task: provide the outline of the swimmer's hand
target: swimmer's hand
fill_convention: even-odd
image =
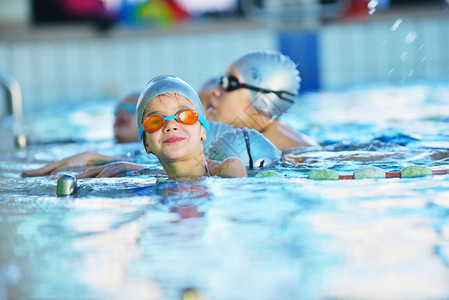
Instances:
[[[83,152],[78,154],[77,154],[59,161],[54,162],[47,165],[41,168],[34,170],[26,170],[22,171],[22,177],[27,177],[42,176],[46,175],[55,174],[63,170],[71,168],[91,166],[99,163],[100,162],[104,163],[113,161],[117,160],[117,158],[100,154],[93,152]]]
[[[91,178],[112,177],[126,174],[127,171],[139,170],[145,167],[138,164],[123,162],[116,162],[105,165],[92,168],[84,172],[77,175],[76,176],[77,179],[84,178]]]

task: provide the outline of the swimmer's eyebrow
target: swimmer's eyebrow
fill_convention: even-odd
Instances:
[[[159,110],[154,110],[156,111],[151,111],[144,116],[146,117],[150,116],[149,115],[157,113],[157,114],[161,114],[163,113]]]

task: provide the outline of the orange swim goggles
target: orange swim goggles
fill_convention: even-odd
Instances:
[[[161,114],[155,113],[148,116],[143,122],[139,129],[139,141],[143,136],[144,131],[150,132],[154,132],[162,128],[165,122],[169,120],[175,120],[179,123],[186,125],[193,125],[198,121],[209,131],[209,125],[205,119],[191,108],[183,108],[171,116],[165,116]]]

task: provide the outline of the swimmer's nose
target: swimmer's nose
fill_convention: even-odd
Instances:
[[[217,86],[212,89],[212,94],[213,96],[218,98],[219,97],[220,97],[223,91],[222,90],[219,86]],[[211,98],[213,98],[212,96]]]
[[[172,130],[178,130],[179,128],[180,122],[179,124],[176,120],[172,119],[173,120],[169,120],[165,121],[164,126],[162,130],[164,131],[162,132],[168,132]]]
[[[220,88],[216,88],[212,91],[212,95],[209,99],[209,108],[212,107],[216,107],[220,101],[223,94],[222,90]]]

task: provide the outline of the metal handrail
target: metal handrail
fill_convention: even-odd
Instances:
[[[16,147],[16,148],[25,147],[27,142],[25,135],[21,133],[22,105],[22,94],[20,84],[16,78],[4,68],[0,64],[0,86],[5,90],[6,96],[6,128],[0,128],[0,132],[3,140],[0,148],[4,149]]]
[[[18,81],[14,76],[1,66],[0,67],[0,84],[5,90],[6,94],[6,98],[7,104],[6,102],[7,113],[15,118],[19,118],[22,117],[22,94],[20,85]]]

